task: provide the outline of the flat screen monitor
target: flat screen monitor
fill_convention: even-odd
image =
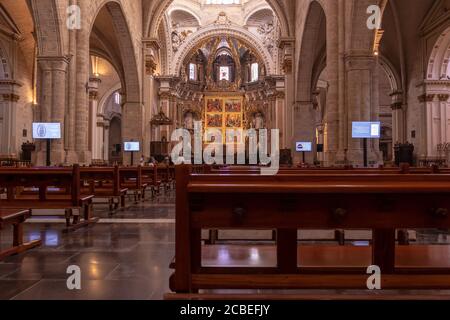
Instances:
[[[381,123],[379,122],[353,122],[352,125],[352,137],[355,138],[380,139],[381,135]]]
[[[310,142],[297,142],[296,145],[296,151],[299,152],[312,152],[312,143]]]
[[[61,139],[61,124],[59,123],[33,123],[33,138],[36,139]]]
[[[138,142],[125,142],[124,145],[124,151],[127,152],[139,152],[140,150],[140,143]]]

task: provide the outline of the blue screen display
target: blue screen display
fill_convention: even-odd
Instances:
[[[355,138],[380,139],[381,135],[381,123],[379,122],[353,122],[352,125],[352,137]]]

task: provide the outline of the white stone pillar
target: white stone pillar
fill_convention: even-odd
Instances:
[[[21,116],[17,114],[17,104],[21,97],[16,92],[21,86],[21,84],[12,80],[0,80],[0,154],[6,156],[11,156],[18,157],[18,148],[16,138],[16,130],[17,116]]]
[[[103,158],[104,159],[102,160],[109,161],[109,154],[110,156],[109,147],[109,128],[110,124],[109,121],[104,121],[103,128],[103,140],[104,142],[102,146]]]
[[[285,98],[283,127],[279,127],[278,129],[283,129],[282,141],[283,141],[281,148],[289,148],[292,150],[294,147],[294,120],[295,82],[295,75],[293,71],[293,67],[295,64],[295,38],[280,38],[280,47],[283,51],[283,67],[285,75],[284,89],[284,98]]]
[[[98,89],[101,82],[100,78],[91,78],[89,84],[89,150],[92,154],[92,158],[98,160],[103,158],[101,150],[101,145],[103,142],[103,137],[99,135],[97,114],[98,112]]]

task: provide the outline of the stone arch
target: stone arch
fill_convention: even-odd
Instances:
[[[97,114],[104,114],[106,105],[108,101],[108,100],[111,96],[113,94],[118,91],[122,89],[121,83],[117,83],[116,85],[112,87],[103,95],[99,101],[98,105]]]
[[[130,29],[122,6],[121,2],[116,0],[110,0],[108,1],[103,1],[102,5],[99,6],[96,13],[93,17],[94,17],[90,23],[90,34],[92,33],[93,27],[97,17],[102,9],[106,7],[111,17],[114,28],[115,37],[119,46],[120,56],[123,72],[119,72],[119,75],[123,73],[124,81],[123,90],[126,95],[126,102],[136,103],[141,101],[140,80],[137,59],[137,55],[135,51]]]
[[[159,62],[161,74],[169,74],[170,70],[169,69],[169,65],[168,61],[172,61],[173,52],[172,47],[171,38],[170,34],[169,19],[168,15],[164,15],[164,19],[161,22],[160,26],[158,30],[158,39],[160,43],[159,58]]]
[[[312,1],[309,6],[308,13],[306,18],[304,31],[300,49],[298,78],[297,97],[299,101],[311,101],[314,83],[314,79],[318,79],[321,72],[326,65],[326,35],[322,46],[325,45],[325,48],[320,48],[320,52],[315,51],[311,48],[317,48],[317,42],[319,39],[321,31],[326,34],[326,30],[320,30],[321,26],[326,26],[326,18],[324,8],[316,1]]]
[[[327,32],[325,11],[321,4],[317,1],[312,1],[309,5],[306,17],[300,50],[297,78],[297,82],[296,91],[297,95],[294,115],[295,119],[294,134],[297,141],[316,141],[317,114],[315,100],[313,96],[320,76],[326,65]],[[317,160],[318,154],[315,152],[307,155],[307,159],[308,163],[312,163]],[[313,142],[315,151],[317,145]],[[323,142],[319,139],[319,143]]]
[[[428,60],[427,77],[428,80],[450,80],[450,27],[447,27],[439,36]]]
[[[180,5],[173,7],[168,13],[167,11],[167,15],[171,17],[171,14],[176,11],[180,11],[184,12],[189,15],[193,17],[197,22],[200,27],[201,25],[201,18],[192,10],[184,6]]]
[[[61,12],[58,11],[58,7],[55,0],[30,0],[30,5],[35,25],[37,45],[38,49],[38,56],[43,56],[47,57],[54,56],[63,56],[64,52],[64,44],[59,22],[62,21],[61,16]]]
[[[255,14],[261,11],[266,10],[270,10],[273,12],[271,7],[267,4],[263,4],[263,5],[258,6],[250,11],[249,12],[245,17],[244,20],[244,25],[247,25],[249,19]]]
[[[157,1],[157,4],[151,9],[147,16],[147,20],[144,22],[144,26],[145,34],[150,38],[156,38],[159,26],[164,14],[172,2],[174,0],[163,0],[161,1]],[[282,6],[278,2],[277,0],[266,0],[268,4],[272,9],[277,17],[280,23],[281,27],[281,33],[282,37],[289,37],[291,34],[291,28],[289,24],[288,19]]]
[[[350,37],[350,46],[351,50],[372,52],[373,50],[374,40],[377,33],[376,30],[370,30],[367,26],[367,18],[368,20],[367,8],[372,5],[377,4],[377,1],[371,0],[353,0],[352,5],[351,25],[349,33]]]
[[[198,45],[198,43],[212,37],[223,36],[231,36],[243,41],[249,45],[255,53],[259,55],[264,63],[268,74],[275,74],[275,65],[268,50],[261,44],[255,41],[254,35],[244,29],[235,26],[221,27],[214,25],[202,29],[180,47],[178,51],[172,59],[175,63],[172,64],[171,74],[176,75],[180,73],[183,63],[188,54]]]
[[[402,81],[400,76],[388,58],[383,55],[379,55],[379,63],[382,69],[383,69],[387,76],[391,85],[392,93],[402,91]]]

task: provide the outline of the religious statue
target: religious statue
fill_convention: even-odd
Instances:
[[[258,113],[254,115],[253,123],[254,129],[259,130],[264,128],[264,118],[262,114],[263,113],[258,112]]]
[[[193,130],[194,128],[194,118],[192,112],[187,112],[184,116],[184,129]]]

